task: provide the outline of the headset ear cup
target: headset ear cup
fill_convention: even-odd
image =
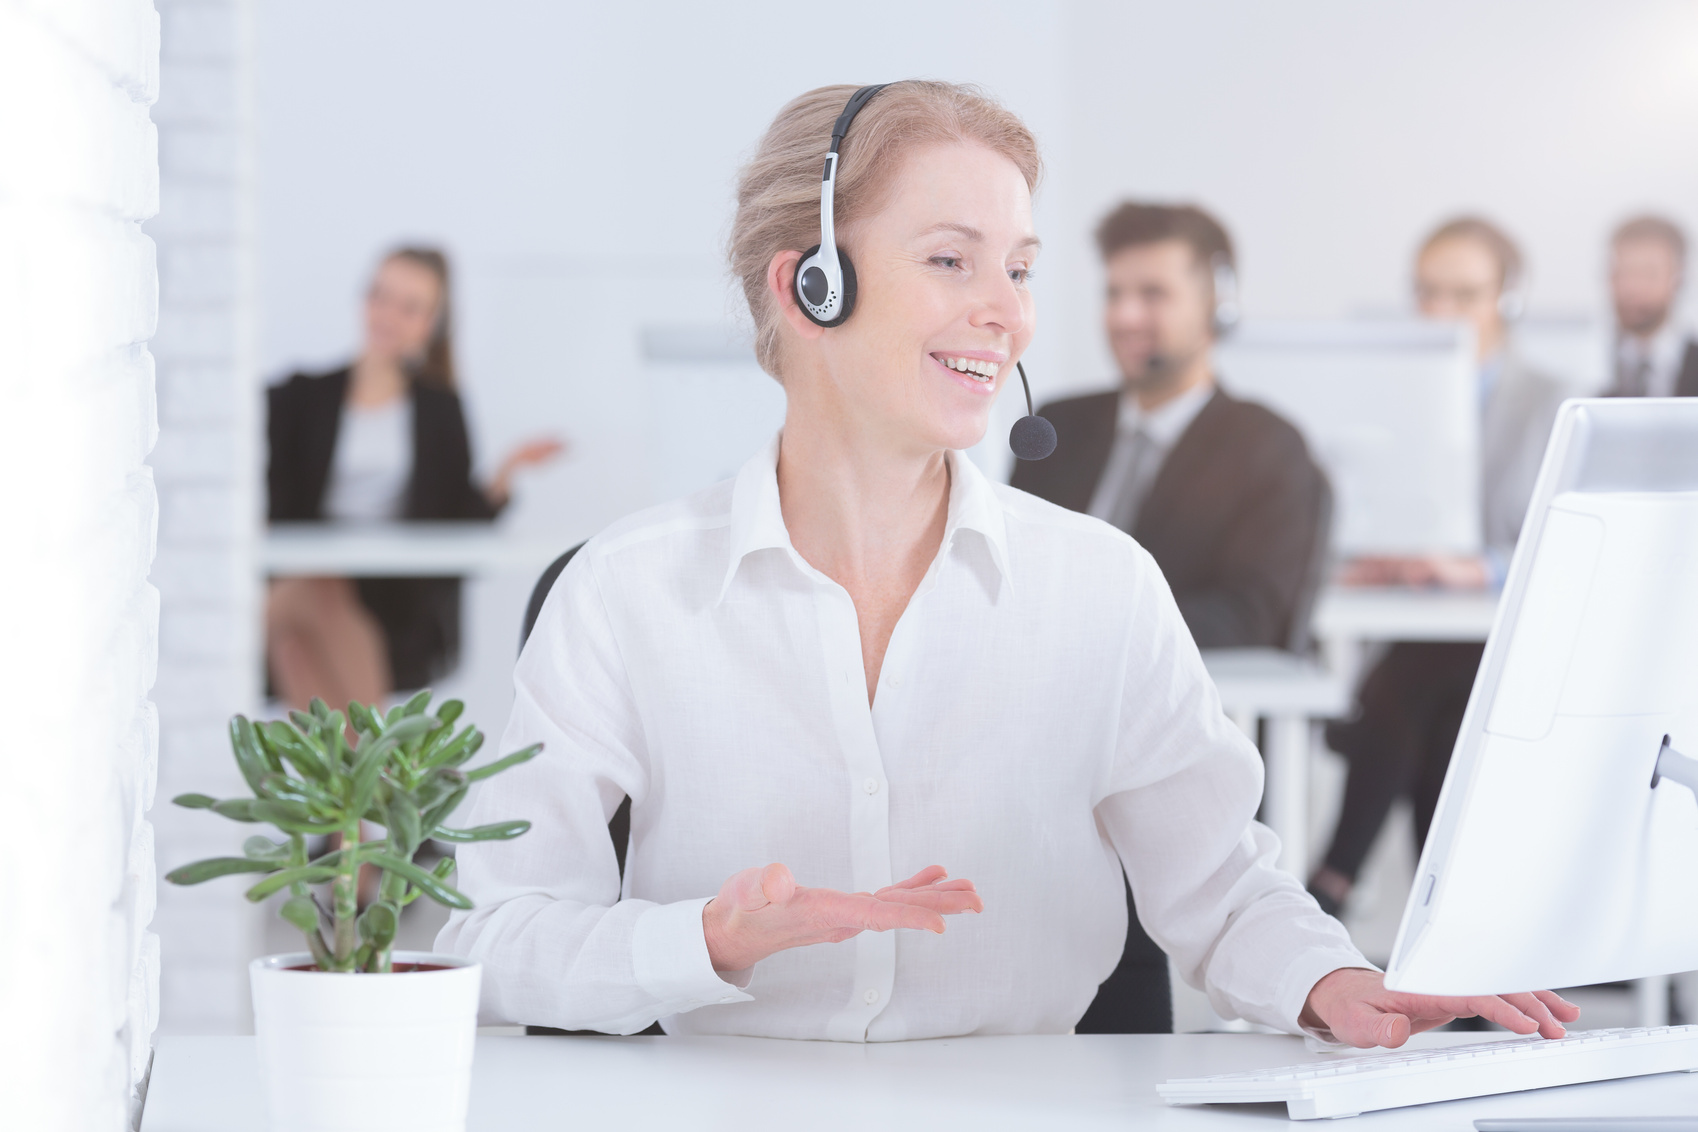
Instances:
[[[809,263],[818,253],[820,246],[815,245],[805,251],[798,262],[793,282],[793,289],[800,311],[812,322],[823,327],[834,327],[840,325],[852,311],[856,294],[856,277],[852,263],[842,249],[838,247],[838,261],[842,279],[836,288],[839,298],[838,313],[829,320],[818,318],[811,309],[803,291],[803,274]]]

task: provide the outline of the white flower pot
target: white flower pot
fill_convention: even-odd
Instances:
[[[284,954],[253,960],[250,973],[263,1090],[271,1132],[376,1132],[385,1128],[413,1132],[464,1132],[477,1021],[481,966],[460,958],[423,952],[396,952],[394,962],[439,965],[443,970],[381,974],[341,974],[291,968],[312,966],[310,953]]]

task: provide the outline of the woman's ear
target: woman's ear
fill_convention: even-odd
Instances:
[[[815,323],[801,310],[794,293],[794,278],[796,269],[803,256],[800,250],[786,250],[776,253],[769,264],[767,275],[767,285],[780,313],[790,328],[805,340],[813,340],[822,336],[824,328]]]

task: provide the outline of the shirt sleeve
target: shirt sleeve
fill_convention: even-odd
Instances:
[[[1224,714],[1217,692],[1154,562],[1141,549],[1124,665],[1124,691],[1119,744],[1097,812],[1125,866],[1144,928],[1173,960],[1182,979],[1207,993],[1215,1012],[1302,1034],[1299,1018],[1312,985],[1331,971],[1347,967],[1371,968],[1338,921],[1322,912],[1297,879],[1275,866],[1280,844],[1273,832],[1254,820],[1262,792],[1262,762],[1253,745]]]
[[[476,907],[453,913],[437,940],[437,949],[483,963],[481,1015],[483,1020],[635,1034],[659,1019],[705,1005],[748,1000],[752,997],[714,971],[706,949],[700,913],[712,895],[668,904],[621,898],[619,872],[607,824],[625,794],[640,804],[647,784],[642,728],[595,574],[592,546],[574,558],[555,584],[515,670],[515,707],[499,748],[502,754],[539,742],[545,745],[539,757],[479,784],[464,825],[523,818],[534,823],[527,833],[511,841],[464,844],[458,849],[459,885]]]

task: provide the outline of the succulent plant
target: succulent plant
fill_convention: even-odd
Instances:
[[[172,799],[177,806],[210,810],[237,822],[271,824],[285,836],[281,842],[262,835],[246,839],[242,856],[213,858],[182,866],[165,875],[168,882],[188,886],[231,874],[267,874],[245,893],[254,903],[287,889],[280,916],[303,933],[320,970],[338,972],[388,972],[401,908],[423,895],[451,908],[468,909],[473,902],[448,884],[455,859],[445,856],[428,872],[413,860],[428,841],[455,843],[512,839],[529,830],[531,822],[517,819],[461,829],[444,825],[474,783],[529,760],[542,750],[538,744],[469,771],[461,768],[482,748],[483,736],[474,725],[452,731],[465,706],[458,700],[444,701],[433,715],[427,713],[432,693],[426,689],[386,714],[355,701],[343,715],[315,697],[308,712],[291,711],[289,719],[256,724],[237,714],[229,727],[234,757],[254,797],[220,800],[193,792]],[[381,873],[376,899],[359,909],[359,875],[363,866]],[[309,837],[339,835],[339,844],[309,860]],[[385,838],[362,841],[362,821],[385,827]],[[328,906],[313,890],[328,884]]]

